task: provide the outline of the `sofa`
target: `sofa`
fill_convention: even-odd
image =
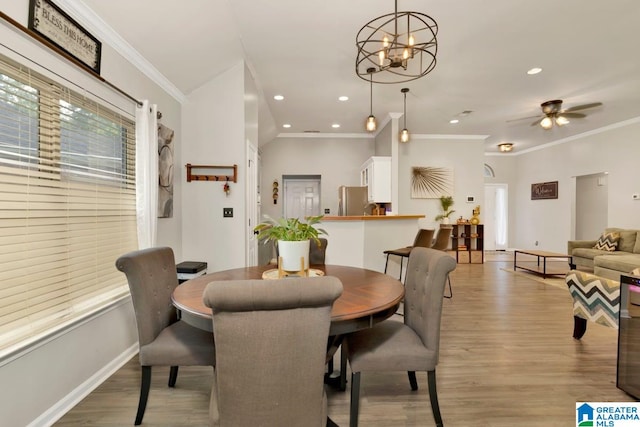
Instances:
[[[607,228],[603,234],[612,233],[618,233],[619,237],[615,250],[611,251],[595,249],[596,244],[599,240],[578,240],[568,241],[567,253],[571,256],[570,265],[571,269],[589,269],[597,276],[617,281],[621,280],[619,275],[629,273],[640,266],[640,230],[633,229]]]

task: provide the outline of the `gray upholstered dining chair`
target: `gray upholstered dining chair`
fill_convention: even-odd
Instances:
[[[191,326],[177,319],[177,313],[171,302],[171,294],[178,285],[177,273],[173,251],[167,247],[158,247],[131,252],[120,257],[116,262],[117,269],[125,273],[129,286],[136,318],[139,341],[139,359],[141,366],[141,383],[139,403],[135,421],[135,425],[141,424],[145,411],[151,383],[151,366],[170,366],[169,387],[175,387],[179,366],[213,366],[215,362],[215,351],[212,333]]]
[[[373,327],[348,335],[345,340],[347,355],[352,371],[351,394],[350,426],[355,427],[358,423],[360,388],[360,377],[362,372],[389,371],[407,371],[412,391],[418,389],[415,371],[426,371],[432,411],[437,426],[443,425],[438,402],[436,386],[436,367],[438,363],[439,353],[440,328],[444,289],[449,273],[455,269],[456,263],[454,259],[444,252],[426,248],[414,248],[410,255],[407,270],[404,321],[389,319],[377,324]]]
[[[325,238],[318,238],[318,242],[311,240],[310,242],[310,246],[309,265],[325,265],[326,251],[328,244],[328,240]]]
[[[212,308],[213,328],[217,349],[210,405],[211,426],[315,426],[334,425],[327,417],[327,405],[324,384],[325,363],[333,302],[341,295],[343,288],[339,279],[327,276],[312,278],[290,278],[271,280],[249,280],[215,281],[208,284],[204,294],[204,304]]]
[[[431,247],[432,243],[432,239],[435,231],[434,229],[419,229],[414,239],[413,245],[396,249],[386,250],[382,253],[386,254],[385,270],[384,271],[386,274],[389,260],[389,255],[395,255],[400,257],[400,273],[399,280],[402,280],[402,271],[404,258],[408,258],[413,247]]]

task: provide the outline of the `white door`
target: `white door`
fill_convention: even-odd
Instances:
[[[313,216],[320,215],[320,178],[304,179],[288,178],[284,176],[284,212],[286,218],[303,218],[309,216]]]
[[[481,220],[484,224],[484,250],[506,250],[508,243],[508,188],[507,184],[485,184],[485,204],[484,213],[480,215]]]
[[[252,229],[258,224],[259,206],[258,166],[258,154],[256,148],[247,140],[247,185],[246,192],[247,198],[246,202],[247,210],[247,230],[246,234],[247,238],[246,266],[254,266],[258,265],[258,243],[255,235]]]

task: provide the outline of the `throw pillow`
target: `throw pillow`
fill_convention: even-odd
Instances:
[[[598,240],[593,248],[595,249],[607,251],[615,251],[617,247],[620,236],[619,232],[612,232],[608,233],[603,233]]]

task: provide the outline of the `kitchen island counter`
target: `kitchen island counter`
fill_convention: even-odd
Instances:
[[[392,220],[415,219],[420,219],[425,217],[425,215],[374,215],[352,216],[329,216],[325,215],[322,219],[322,221],[361,221],[384,220]]]
[[[425,215],[398,215],[380,216],[323,216],[319,228],[326,229],[328,242],[326,257],[326,263],[364,268],[380,272],[384,271],[386,257],[383,252],[387,250],[407,246],[412,244],[422,221],[424,221]],[[400,266],[398,257],[390,257],[388,274],[394,277],[398,277]]]

